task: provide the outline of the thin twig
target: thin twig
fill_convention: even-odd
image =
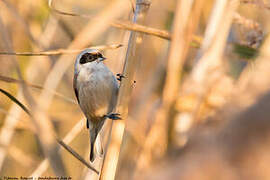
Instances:
[[[51,56],[67,54],[75,54],[84,50],[85,49],[58,49],[49,51],[35,52],[0,52],[0,55],[8,55],[25,56]],[[109,45],[105,45],[97,46],[87,47],[90,48],[102,50],[111,49],[115,49],[119,48],[123,46],[122,44],[113,44]]]
[[[63,139],[63,142],[66,144],[70,144],[75,137],[82,131],[85,126],[85,120],[84,118],[77,122],[73,127]],[[47,170],[49,166],[49,162],[47,158],[43,160],[33,172],[30,176],[37,177],[42,176],[43,173]]]
[[[11,83],[24,84],[30,87],[42,90],[43,89],[45,89],[42,86],[34,84],[24,81],[23,81],[9,77],[4,76],[0,75],[0,81],[7,82],[7,83]],[[52,93],[61,98],[67,101],[72,103],[76,104],[78,103],[74,100],[68,97],[67,97],[64,95],[55,91],[47,90],[48,91],[52,92]]]
[[[126,21],[120,21],[118,20],[111,23],[111,26],[118,28],[124,29],[132,31],[144,33],[150,35],[156,36],[161,38],[169,40],[171,39],[171,35],[170,32],[166,31],[167,30],[162,30],[146,26],[134,23],[133,23]]]
[[[167,31],[149,27],[134,23],[126,22],[117,20],[110,23],[111,26],[124,29],[138,32],[145,33],[149,35],[153,35],[164,39],[170,40],[170,33]],[[91,19],[94,18],[90,15],[83,14],[79,14],[67,12],[62,11],[57,9],[52,6],[50,6],[51,10],[56,13],[58,14],[75,17],[79,17],[84,18]]]
[[[90,169],[97,173],[98,175],[99,173],[99,172],[83,159],[78,153],[65,143],[62,140],[58,139],[57,138],[57,142],[64,148],[69,152],[76,158]],[[11,95],[5,91],[4,92],[1,88],[0,91],[1,92],[2,92],[6,95],[11,99],[14,101],[14,98],[16,103],[26,112],[30,115],[29,111],[23,104],[19,102],[16,98],[12,97],[10,97]]]
[[[99,173],[99,172],[87,162],[75,151],[69,146],[62,141],[63,140],[57,139],[58,143],[65,149],[70,153],[81,162],[90,169],[97,173],[98,175]]]
[[[29,115],[31,115],[29,110],[16,98],[12,95],[6,91],[0,88],[0,92],[4,94],[9,98],[15,103],[19,106]]]

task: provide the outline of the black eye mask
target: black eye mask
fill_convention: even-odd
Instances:
[[[98,58],[102,58],[102,55],[99,53],[87,53],[83,54],[80,60],[80,64],[83,64],[97,60]]]

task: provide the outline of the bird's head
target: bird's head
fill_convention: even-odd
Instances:
[[[87,65],[87,64],[95,62],[95,63],[98,62],[98,63],[105,60],[106,58],[102,55],[100,51],[96,49],[87,49],[83,51],[77,56],[75,64],[75,71],[77,71],[78,72],[81,67]]]

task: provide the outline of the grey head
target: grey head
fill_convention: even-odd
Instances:
[[[101,53],[99,50],[95,49],[86,49],[84,50],[77,56],[75,64],[75,74],[77,74],[83,66],[84,66],[90,63],[96,62],[100,62],[106,59]]]

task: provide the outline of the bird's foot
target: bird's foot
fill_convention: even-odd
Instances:
[[[121,118],[119,113],[111,113],[107,115],[104,116],[106,117],[113,120],[120,120]]]
[[[126,77],[120,73],[118,73],[117,75],[116,73],[117,79],[117,80],[121,81],[123,77],[124,78]]]

